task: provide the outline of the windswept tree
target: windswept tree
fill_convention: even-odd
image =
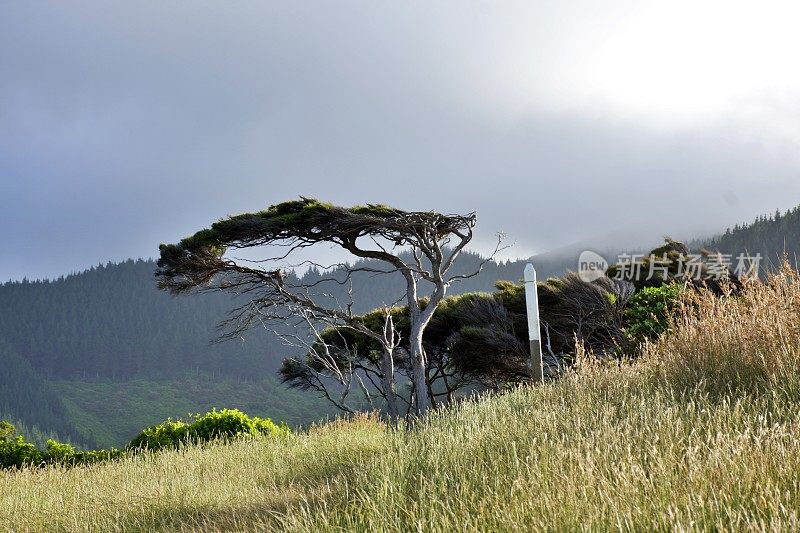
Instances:
[[[423,416],[432,405],[426,382],[427,362],[422,340],[424,331],[451,284],[458,280],[477,274],[451,275],[449,271],[459,255],[472,238],[476,218],[474,212],[464,215],[406,211],[383,205],[339,207],[313,199],[302,198],[272,206],[261,212],[236,215],[219,221],[176,244],[161,245],[157,273],[160,286],[176,294],[198,291],[228,291],[246,298],[246,303],[233,310],[226,324],[228,336],[238,336],[245,330],[272,320],[282,321],[299,316],[309,324],[321,323],[352,328],[379,341],[384,338],[390,363],[395,336],[369,330],[352,312],[353,301],[343,302],[330,298],[322,288],[326,282],[347,286],[356,272],[363,271],[379,274],[401,274],[405,281],[405,298],[409,311],[409,354],[413,370],[414,412]],[[293,267],[322,266],[312,261],[292,260],[307,249],[320,244],[333,244],[359,258],[371,260],[382,267],[341,265],[323,270],[335,273],[311,285],[300,283],[290,272]],[[230,256],[232,250],[262,248],[273,251],[265,257],[248,261]],[[383,371],[387,380],[393,379],[388,363]]]
[[[528,382],[530,378],[527,311],[524,284],[498,280],[495,293],[472,292],[449,296],[441,301],[424,333],[423,341],[427,362],[426,385],[434,405],[446,405],[476,391],[500,391],[509,384]],[[372,396],[387,396],[381,380],[381,345],[374,339],[386,330],[386,322],[390,318],[399,339],[394,360],[397,376],[410,379],[413,371],[408,357],[409,311],[407,306],[377,309],[360,317],[361,323],[373,330],[375,336],[369,336],[349,328],[330,327],[318,333],[315,344],[307,346],[306,354],[286,358],[280,370],[283,382],[300,389],[316,391],[346,411],[355,411],[359,406],[343,404],[343,400],[352,400],[345,394],[357,375],[372,384],[363,394],[372,405]],[[588,283],[573,272],[538,283],[546,376],[554,377],[574,359],[576,341],[596,354],[621,356],[626,347],[625,314],[633,288],[631,284],[603,278]],[[395,398],[404,409],[414,405],[407,390],[401,388]]]

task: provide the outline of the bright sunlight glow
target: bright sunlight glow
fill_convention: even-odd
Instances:
[[[586,82],[613,105],[664,120],[706,119],[743,108],[769,104],[762,99],[800,98],[800,70],[798,63],[800,48],[800,2],[767,2],[709,1],[664,1],[650,6],[630,18],[599,48]]]

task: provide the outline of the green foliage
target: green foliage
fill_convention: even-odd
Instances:
[[[191,422],[169,419],[162,423],[145,429],[130,442],[128,449],[137,450],[141,449],[154,450],[177,447],[188,444],[195,444],[208,442],[216,440],[230,440],[238,438],[254,438],[266,436],[284,436],[290,433],[289,427],[282,423],[278,426],[268,418],[250,417],[237,409],[223,409],[218,411],[214,409],[204,415],[190,415]]]
[[[355,214],[371,215],[370,216],[386,218],[398,216],[403,214],[403,212],[390,206],[383,204],[369,204],[367,205],[358,205],[350,208],[350,211]]]
[[[227,245],[234,242],[244,243],[259,242],[265,238],[279,240],[301,235],[320,241],[334,241],[343,234],[358,236],[372,233],[381,234],[382,227],[370,228],[368,224],[363,224],[367,217],[379,225],[401,218],[409,213],[384,204],[357,205],[349,208],[338,206],[311,198],[303,198],[273,205],[262,211],[231,216],[215,222],[211,226],[183,239],[177,244],[164,244],[160,246],[161,257],[160,266],[164,267],[180,260],[184,252],[219,257],[224,253]],[[357,217],[361,223],[354,225],[346,224]]]
[[[118,458],[122,456],[123,452],[117,449],[105,450],[77,451],[71,444],[59,442],[55,440],[47,440],[46,450],[40,450],[35,444],[26,441],[25,437],[21,435],[16,435],[16,430],[12,424],[6,421],[0,421],[0,468],[20,468],[26,466],[33,466],[54,464],[67,465],[86,464]]]
[[[224,409],[219,411],[214,410],[195,420],[189,427],[190,437],[200,442],[206,442],[218,439],[227,440],[243,436],[276,435],[283,433],[282,429],[267,419],[251,418],[239,410]]]
[[[15,427],[9,421],[2,420],[0,423],[0,439],[6,439],[15,433]]]
[[[163,264],[166,264],[182,255],[186,250],[194,254],[209,254],[219,257],[223,254],[228,243],[235,241],[247,242],[265,235],[272,235],[276,238],[282,238],[285,233],[295,231],[303,232],[317,230],[324,225],[324,222],[333,220],[339,215],[348,213],[344,208],[337,208],[331,204],[313,199],[302,198],[273,205],[265,210],[253,213],[245,213],[228,217],[212,224],[210,228],[203,229],[173,245],[163,244],[159,246]]]
[[[189,424],[183,421],[169,419],[164,422],[147,428],[138,435],[129,443],[128,448],[133,449],[143,449],[156,450],[164,448],[172,448],[189,443]]]
[[[67,443],[62,443],[51,439],[47,441],[46,451],[53,460],[59,462],[65,462],[75,455],[75,450],[73,446]]]
[[[15,436],[15,429],[10,423],[3,421],[2,426],[4,436],[0,437],[0,467],[6,468],[19,467],[30,464],[37,464],[42,462],[43,453],[38,450],[34,444],[25,441],[24,436]]]
[[[149,427],[132,440],[128,447],[128,451],[155,450],[178,447],[185,444],[193,444],[221,440],[227,441],[239,438],[255,438],[269,436],[285,436],[291,432],[284,423],[277,425],[268,418],[250,417],[236,409],[211,410],[204,415],[194,415],[192,423],[169,419],[161,424]],[[77,450],[70,444],[51,439],[47,441],[45,450],[40,450],[35,444],[26,441],[24,436],[16,434],[16,428],[9,422],[0,420],[0,468],[8,468],[55,464],[72,466],[110,460],[122,457],[126,452],[113,448],[109,450]]]
[[[625,322],[625,335],[629,340],[637,345],[647,339],[654,339],[664,332],[668,328],[670,315],[675,308],[682,286],[674,283],[655,287],[645,287],[637,291],[631,298],[627,307],[624,312]]]

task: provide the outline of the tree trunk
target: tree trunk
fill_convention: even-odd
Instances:
[[[422,343],[422,338],[423,330],[421,324],[417,323],[412,325],[409,339],[413,366],[413,377],[415,397],[416,416],[423,417],[430,408],[431,404],[428,392],[428,387],[426,375],[426,364],[424,351]]]
[[[398,423],[399,414],[395,386],[394,373],[393,354],[392,350],[384,348],[383,352],[381,365],[382,381],[387,403],[387,409],[392,427],[396,427]]]

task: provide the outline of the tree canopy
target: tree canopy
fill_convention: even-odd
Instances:
[[[161,244],[157,275],[165,288],[177,293],[198,288],[220,272],[244,270],[233,268],[232,262],[221,259],[228,248],[242,248],[267,245],[281,245],[287,248],[286,253],[271,259],[286,258],[293,250],[324,242],[335,243],[359,257],[386,260],[395,265],[402,261],[378,243],[377,249],[365,249],[360,246],[359,239],[366,238],[382,239],[396,246],[419,247],[425,255],[438,253],[430,246],[429,241],[445,238],[451,234],[463,235],[470,232],[475,220],[475,215],[444,215],[433,212],[408,212],[380,204],[372,204],[347,208],[337,206],[314,199],[304,198],[274,205],[263,211],[232,216],[219,221],[176,244]],[[426,278],[431,275],[419,268],[417,273]]]

